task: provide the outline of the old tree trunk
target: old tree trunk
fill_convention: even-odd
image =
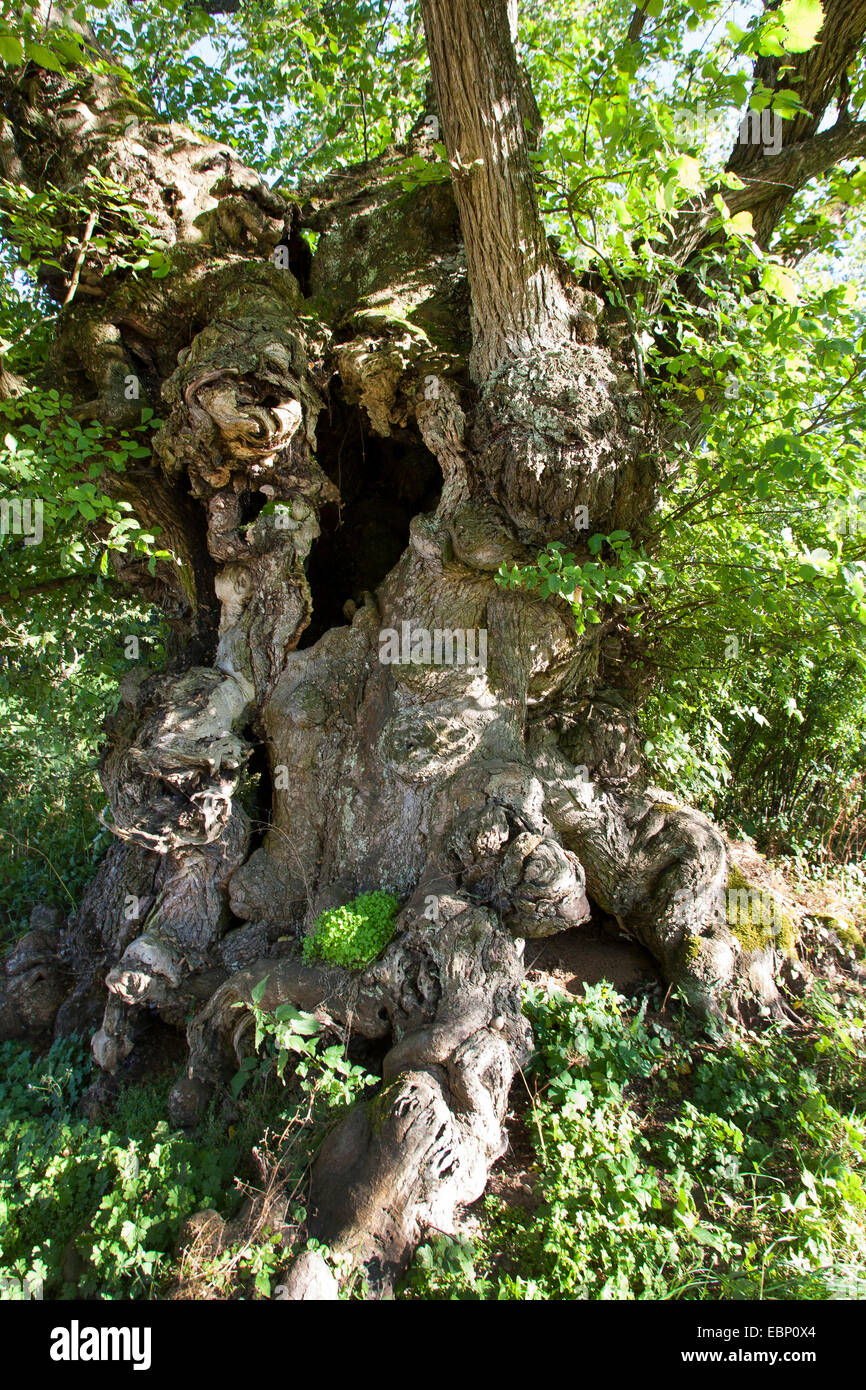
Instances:
[[[150,459],[115,483],[177,562],[120,566],[121,577],[159,605],[179,638],[168,670],[131,669],[109,731],[102,773],[115,840],[64,935],[60,965],[32,933],[8,967],[2,1017],[7,1033],[34,1021],[34,981],[58,1003],[66,969],[72,977],[54,1028],[90,1030],[99,1067],[117,1074],[154,1016],[188,1033],[189,1058],[170,1098],[173,1122],[189,1126],[236,1068],[237,1004],[265,979],[264,1008],[289,1001],[359,1036],[383,1040],[383,1086],[330,1132],[311,1173],[310,1231],[386,1292],[427,1224],[448,1230],[458,1205],[476,1200],[501,1152],[508,1090],[532,1043],[520,1009],[523,940],[585,925],[594,904],[649,949],[697,1008],[720,1017],[752,1001],[778,1006],[773,948],[745,951],[716,907],[727,876],[725,841],[706,818],[647,789],[634,730],[634,655],[616,610],[578,637],[569,604],[496,586],[501,563],[528,562],[552,539],[585,556],[587,533],[626,529],[638,541],[666,483],[650,387],[637,369],[621,312],[568,278],[548,246],[537,211],[523,119],[530,96],[515,57],[506,0],[427,0],[423,7],[437,106],[454,178],[405,193],[384,158],[340,173],[293,204],[267,187],[225,148],[157,118],[109,72],[27,70],[2,81],[4,175],[29,187],[77,188],[89,165],[124,185],[168,246],[172,270],[163,280],[135,279],[81,247],[82,228],[70,213],[64,274],[47,272],[51,291],[62,301],[78,264],[78,290],[61,316],[53,367],[86,416],[117,430],[136,422],[146,400],[164,417]],[[811,129],[789,127],[769,200],[766,165],[737,197],[760,212],[767,235],[787,195],[851,146],[823,148],[814,130],[866,26],[862,7],[847,0],[828,46],[805,72],[819,106]],[[395,940],[364,973],[303,966],[298,943],[319,912],[374,887],[394,891],[402,903]],[[487,666],[437,662],[418,637],[400,662],[380,660],[386,632],[487,634]],[[289,1277],[294,1296],[305,1297],[318,1273],[308,1260]],[[683,261],[698,248],[701,210],[689,219]],[[421,115],[413,145],[424,153],[433,127]],[[302,230],[320,233],[312,257]],[[257,776],[259,804],[244,793]]]

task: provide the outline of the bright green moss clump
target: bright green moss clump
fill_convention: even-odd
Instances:
[[[853,951],[858,958],[862,960],[866,957],[866,943],[864,943],[863,936],[853,924],[842,922],[838,922],[835,928],[836,933],[844,946]]]
[[[348,904],[321,912],[303,943],[303,958],[307,963],[320,959],[332,964],[354,969],[362,969],[380,953],[393,936],[398,905],[397,897],[381,890],[359,895]]]

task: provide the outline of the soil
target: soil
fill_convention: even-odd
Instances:
[[[605,919],[540,940],[527,941],[525,951],[528,983],[547,989],[556,989],[574,996],[582,995],[584,984],[596,984],[606,979],[622,994],[629,996],[642,987],[660,982],[660,978],[651,955],[639,945],[623,935]]]

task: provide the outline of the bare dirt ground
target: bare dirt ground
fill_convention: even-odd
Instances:
[[[528,983],[548,989],[554,988],[573,996],[582,994],[584,985],[608,980],[621,993],[631,996],[640,986],[659,981],[652,957],[638,944],[624,937],[615,927],[592,922],[586,925],[542,940],[527,941],[525,951]]]

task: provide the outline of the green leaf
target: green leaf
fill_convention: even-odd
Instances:
[[[697,1225],[691,1231],[691,1238],[699,1244],[713,1249],[719,1252],[725,1252],[726,1244],[723,1234],[705,1226]]]
[[[25,40],[25,50],[27,58],[45,69],[60,73],[65,71],[64,65],[54,51],[41,44]]]
[[[761,278],[762,287],[772,294],[792,304],[799,303],[799,293],[797,285],[792,276],[778,265],[770,264],[764,267]]]
[[[675,178],[680,187],[691,192],[698,190],[702,185],[702,178],[700,164],[695,158],[684,154],[675,163],[673,167]]]
[[[9,65],[19,65],[23,62],[24,52],[21,41],[9,32],[0,35],[0,60]]]
[[[268,977],[266,976],[256,984],[251,991],[251,1000],[256,1006],[260,1006],[267,986]]]
[[[824,12],[819,0],[783,0],[780,10],[783,26],[783,42],[788,52],[794,53],[806,52],[814,46],[824,22]]]
[[[725,229],[727,234],[745,237],[753,237],[755,233],[753,224],[752,213],[748,211],[741,211],[733,216],[727,221]]]

